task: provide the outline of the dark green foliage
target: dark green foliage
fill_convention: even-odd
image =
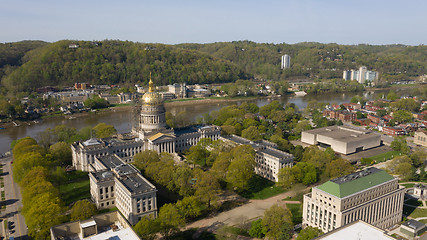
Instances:
[[[88,98],[88,99],[84,101],[84,105],[89,108],[93,109],[97,109],[106,108],[110,106],[109,102],[108,102],[104,99],[97,96],[96,96],[92,98]]]
[[[307,226],[299,233],[297,238],[295,239],[298,240],[310,240],[319,236],[322,234],[323,234],[323,232],[317,228],[311,227],[312,226]]]
[[[187,84],[221,82],[228,82],[247,77],[235,64],[212,57],[204,53],[190,50],[184,50],[176,47],[159,44],[144,44],[125,41],[106,40],[97,46],[87,41],[71,41],[65,40],[56,42],[34,50],[26,54],[22,66],[13,71],[4,78],[2,82],[10,91],[27,91],[42,86],[50,85],[57,86],[64,86],[83,81],[93,84],[114,84],[147,82],[151,71],[155,84],[162,85],[178,82],[186,82]],[[70,49],[69,44],[77,44],[80,48]]]
[[[259,220],[256,220],[251,223],[251,227],[249,231],[249,235],[256,238],[263,238],[265,236],[263,227],[262,223],[262,219],[257,219]]]

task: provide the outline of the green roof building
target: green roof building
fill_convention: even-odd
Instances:
[[[367,169],[331,180],[323,184],[313,188],[311,193],[304,195],[303,216],[303,225],[316,227],[326,232],[333,230],[339,227],[357,220],[362,220],[377,227],[384,229],[388,228],[401,221],[403,209],[404,188],[399,186],[396,178],[384,171],[376,168],[367,168]]]

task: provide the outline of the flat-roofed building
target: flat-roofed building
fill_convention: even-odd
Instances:
[[[70,222],[54,226],[50,228],[51,240],[62,240],[66,239],[79,240],[96,240],[113,239],[117,240],[121,239],[132,240],[140,240],[139,236],[137,235],[129,224],[121,214],[117,211],[96,215],[87,220]]]
[[[401,225],[400,232],[413,238],[421,234],[426,231],[426,224],[420,222],[413,219],[410,219],[410,220],[406,222]]]
[[[99,209],[117,207],[120,212],[125,216],[132,225],[135,225],[142,217],[147,216],[157,217],[157,213],[156,188],[149,181],[145,179],[137,169],[131,165],[125,163],[116,155],[109,155],[101,157],[95,157],[95,162],[91,166],[91,172],[89,173],[91,197]]]
[[[392,240],[397,239],[387,234],[385,231],[363,221],[359,220],[352,223],[343,226],[313,239],[320,240],[344,240],[342,239],[349,240]]]
[[[315,145],[319,145],[323,147],[330,147],[336,152],[343,154],[349,154],[372,148],[377,147],[381,145],[381,136],[370,131],[362,129],[358,129],[345,126],[331,126],[322,128],[314,129],[302,132],[301,141],[308,144]]]
[[[304,195],[303,206],[303,226],[310,226],[319,228],[324,232],[328,232],[358,220],[362,220],[379,228],[384,229],[389,228],[401,221],[402,217],[405,188],[398,184],[398,180],[386,172],[373,167],[331,180],[321,185],[312,188],[312,192]]]
[[[293,165],[294,155],[281,151],[277,149],[277,145],[271,142],[263,140],[257,141],[251,141],[247,139],[234,135],[230,135],[228,136],[220,137],[219,139],[225,142],[229,143],[234,146],[239,145],[251,145],[254,149],[256,153],[255,158],[256,163],[255,168],[255,173],[271,181],[278,182],[278,173],[281,168],[288,167],[292,167]]]

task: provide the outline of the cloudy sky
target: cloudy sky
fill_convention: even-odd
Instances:
[[[225,41],[246,40],[271,43],[292,43],[312,41],[326,43],[355,44],[363,43],[372,44],[393,44],[398,43],[412,45],[427,44],[427,0],[359,0],[267,0],[263,1],[245,0],[157,0],[151,1],[139,0],[123,0],[119,1],[103,0],[75,0],[71,1],[55,0],[0,0],[0,42],[11,42],[23,40],[42,40],[51,42],[64,39],[81,40],[95,40],[114,39],[141,42],[153,42],[170,44],[183,43],[204,43]]]

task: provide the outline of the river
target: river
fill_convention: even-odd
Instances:
[[[102,122],[112,125],[121,133],[130,131],[131,127],[131,113],[128,109],[123,110],[111,111],[95,114],[90,114],[73,119],[69,119],[64,117],[58,117],[42,120],[38,123],[21,124],[19,127],[12,127],[0,130],[0,154],[10,150],[10,143],[14,140],[29,136],[37,139],[38,134],[47,128],[51,128],[63,124],[69,127],[73,127],[77,129],[87,126],[94,126],[99,123]],[[314,100],[321,102],[337,103],[338,104],[349,102],[356,93],[329,93],[325,94],[307,95],[303,97],[297,96],[285,96],[278,98],[267,98],[251,99],[234,102],[222,102],[211,104],[207,103],[201,104],[197,103],[180,106],[174,106],[166,107],[166,111],[176,114],[185,110],[189,115],[194,120],[206,113],[221,109],[223,107],[234,104],[239,104],[245,101],[255,103],[260,107],[265,105],[274,100],[279,100],[282,104],[293,103],[301,109],[305,108],[309,101]],[[387,94],[388,90],[382,90],[378,91],[369,91],[363,92],[363,96],[370,100],[382,95]]]

